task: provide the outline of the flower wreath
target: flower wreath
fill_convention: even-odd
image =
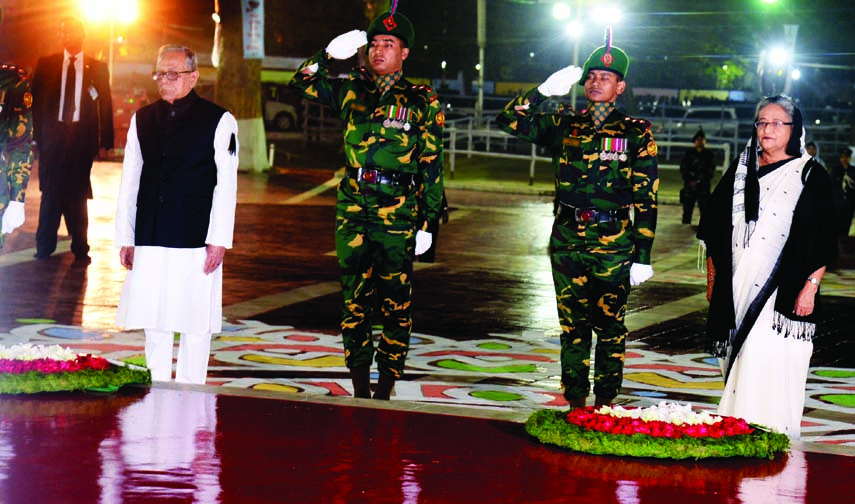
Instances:
[[[114,362],[91,354],[77,354],[69,349],[55,345],[49,346],[26,344],[0,348],[0,394],[10,394],[83,390],[114,391],[123,385],[130,383],[151,384],[151,375],[149,369]]]
[[[595,407],[577,408],[570,412],[554,410],[540,410],[533,413],[525,424],[526,431],[542,442],[585,453],[643,457],[670,458],[675,459],[721,457],[741,457],[770,458],[789,449],[789,437],[737,418],[692,411],[690,405],[664,402],[648,408]]]

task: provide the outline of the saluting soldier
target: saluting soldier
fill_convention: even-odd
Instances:
[[[592,52],[582,68],[570,66],[556,72],[543,83],[511,101],[498,116],[498,124],[506,132],[546,148],[551,153],[556,180],[556,214],[549,243],[554,284],[561,327],[561,380],[563,393],[571,408],[584,407],[590,391],[589,375],[593,330],[597,333],[594,380],[595,405],[609,405],[621,389],[627,330],[624,319],[629,288],[652,278],[651,253],[657,216],[658,167],[656,158],[657,150],[648,121],[630,117],[616,108],[616,99],[625,91],[629,59],[625,52],[611,44],[611,35],[608,31],[605,44]],[[588,104],[584,112],[538,113],[537,109],[548,97],[566,95],[577,82],[584,87]]]
[[[23,69],[5,64],[0,66],[0,149],[2,156],[0,163],[0,218],[2,225],[0,232],[0,249],[4,242],[4,235],[10,233],[23,224],[25,218],[24,203],[26,190],[33,165],[32,142],[32,100],[29,77]],[[0,23],[2,23],[2,8],[0,8]]]
[[[370,398],[370,366],[376,355],[379,377],[373,399],[389,400],[396,380],[403,375],[412,327],[411,312],[411,281],[414,257],[428,249],[432,240],[428,225],[439,218],[443,195],[442,130],[444,119],[435,91],[426,86],[412,84],[403,77],[402,66],[413,44],[414,32],[411,22],[394,8],[373,21],[366,32],[355,30],[336,37],[327,47],[301,65],[290,84],[304,98],[330,106],[343,122],[346,175],[339,185],[336,210],[336,247],[344,299],[341,322],[346,365],[350,369],[355,397]],[[370,70],[358,66],[345,78],[332,78],[328,71],[332,59],[348,59],[366,44]],[[372,319],[375,296],[379,298],[383,333],[375,349],[372,337]]]

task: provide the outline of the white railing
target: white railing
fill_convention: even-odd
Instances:
[[[444,146],[449,162],[449,175],[453,180],[456,169],[456,159],[458,155],[465,155],[468,159],[474,155],[505,159],[529,160],[529,185],[533,185],[535,176],[535,166],[538,161],[551,162],[552,158],[538,154],[538,147],[532,143],[528,154],[520,154],[505,152],[494,152],[490,150],[492,145],[501,144],[504,151],[508,150],[508,141],[515,138],[503,131],[491,129],[475,129],[471,127],[472,123],[463,118],[455,121],[445,128],[445,135]],[[707,144],[708,149],[723,150],[724,165],[727,166],[731,160],[731,152],[732,148],[729,142]],[[662,148],[682,148],[687,149],[693,147],[693,142],[666,141],[662,142],[657,141],[657,147]],[[660,164],[660,168],[667,169],[678,168],[680,165]],[[459,148],[457,143],[466,140],[466,148]],[[483,148],[475,148],[478,143],[483,144]],[[457,126],[464,125],[463,129]]]

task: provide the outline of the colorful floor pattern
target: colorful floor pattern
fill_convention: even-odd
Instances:
[[[534,409],[566,407],[559,388],[559,344],[558,337],[537,332],[518,335],[494,333],[483,339],[460,341],[424,334],[414,334],[408,359],[407,378],[397,383],[394,399],[429,404],[514,411],[523,419]],[[302,331],[286,326],[271,326],[254,320],[225,324],[224,331],[213,340],[208,384],[271,391],[337,396],[350,396],[351,386],[338,335]],[[714,409],[723,387],[717,363],[706,354],[668,355],[645,349],[644,344],[629,342],[623,390],[617,402],[626,405],[648,406],[663,400],[689,401],[698,409]],[[855,447],[855,370],[833,368],[812,368],[808,379],[806,407],[802,432],[802,441]],[[21,325],[0,336],[0,345],[11,345],[19,343],[58,344],[111,359],[144,364],[142,332],[116,332],[53,324],[45,320],[20,320]]]

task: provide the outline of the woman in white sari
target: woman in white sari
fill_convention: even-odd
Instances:
[[[717,413],[743,418],[752,423],[763,425],[798,439],[805,400],[805,389],[820,301],[819,288],[825,270],[837,257],[837,214],[833,203],[831,179],[825,170],[805,152],[801,113],[788,96],[763,98],[756,109],[754,130],[748,147],[731,165],[714,191],[699,225],[698,238],[706,244],[707,253],[709,310],[707,336],[708,351],[719,357],[726,384]]]

